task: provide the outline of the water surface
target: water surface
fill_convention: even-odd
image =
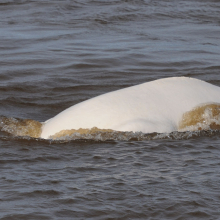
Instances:
[[[166,77],[177,76],[185,76],[197,78],[219,86],[220,34],[220,3],[216,1],[167,1],[128,0],[100,1],[85,0],[81,1],[50,1],[0,0],[0,7],[0,115],[8,118],[31,119],[43,122],[72,105],[107,92]],[[220,153],[218,131],[206,131],[166,134],[145,134],[146,138],[135,138],[127,140],[117,138],[103,141],[95,139],[60,141],[48,141],[37,139],[16,137],[4,131],[0,131],[0,219],[150,219],[218,219],[220,215],[219,163]]]

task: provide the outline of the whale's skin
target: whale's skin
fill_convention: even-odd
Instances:
[[[79,103],[63,111],[54,117],[43,123],[42,129],[41,138],[47,139],[51,136],[63,130],[85,128],[90,129],[94,127],[101,129],[111,129],[117,131],[128,131],[148,133],[154,132],[163,133],[170,132],[178,130],[178,125],[183,114],[188,111],[199,105],[207,103],[220,103],[220,89],[219,87],[197,79],[186,77],[172,77],[170,78],[165,78],[122,89],[104,94]]]

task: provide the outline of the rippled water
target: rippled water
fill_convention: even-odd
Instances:
[[[66,0],[60,1],[50,1],[0,0],[0,103],[0,115],[8,118],[29,119],[45,121],[68,107],[97,95],[156,79],[173,76],[188,76],[198,78],[219,86],[220,56],[220,3],[216,1],[142,1],[135,0],[93,1],[89,0],[75,1]],[[110,140],[89,138],[79,140],[48,141],[37,139],[16,137],[2,130],[0,136],[0,219],[157,219],[219,219],[220,190],[219,183],[220,179],[219,166],[220,153],[219,140],[220,136],[218,131],[206,131],[164,134],[142,134],[142,139],[133,137],[128,141],[117,136]]]

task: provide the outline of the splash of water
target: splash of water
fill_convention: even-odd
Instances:
[[[89,129],[79,129],[63,130],[50,137],[51,140],[59,141],[60,140],[64,141],[79,140],[79,139],[101,141],[111,140],[122,141],[128,141],[132,140],[137,141],[143,140],[164,139],[184,139],[196,136],[211,134],[215,131],[220,130],[220,104],[205,104],[197,107],[188,112],[184,113],[179,123],[178,131],[167,133],[159,134],[161,133],[155,133],[145,134],[141,132],[128,132],[114,131],[110,129],[100,129],[96,127]],[[29,119],[25,119],[9,118],[2,116],[0,119],[0,130],[6,132],[17,137],[25,137],[40,138],[42,127],[43,124],[37,121]],[[203,133],[208,130],[208,133]]]
[[[3,116],[1,117],[0,118],[0,125],[1,131],[4,131],[11,134],[15,136],[26,136],[34,138],[39,138],[41,133],[42,123],[39,122],[34,120],[29,119],[25,119],[9,118]]]
[[[198,106],[191,110],[183,114],[181,121],[180,120],[178,131],[182,132],[185,131],[210,130],[210,129],[215,130],[220,130],[220,105],[218,104],[206,104],[204,105]]]

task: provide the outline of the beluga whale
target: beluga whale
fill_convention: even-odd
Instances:
[[[211,84],[194,78],[186,77],[172,77],[152,81],[111,92],[86,100],[67,109],[50,119],[42,123],[40,138],[46,139],[55,138],[61,134],[65,136],[65,132],[71,131],[76,132],[83,129],[90,130],[96,128],[99,130],[107,129],[109,130],[127,132],[127,131],[149,133],[155,132],[160,133],[167,133],[175,131],[200,130],[203,129],[219,129],[220,119],[220,87]]]

